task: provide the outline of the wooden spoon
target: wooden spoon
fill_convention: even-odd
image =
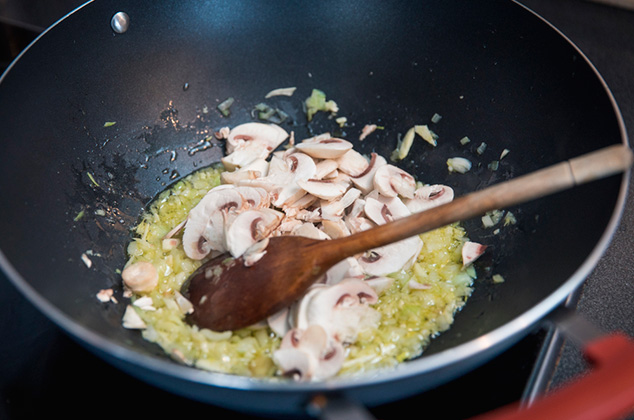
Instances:
[[[242,258],[232,259],[224,255],[204,263],[183,286],[182,291],[192,302],[195,311],[189,316],[190,321],[202,328],[218,331],[232,330],[252,325],[290,305],[304,294],[306,290],[332,266],[345,258],[456,222],[471,219],[492,210],[504,208],[538,198],[627,170],[632,165],[633,155],[629,148],[622,145],[614,145],[460,197],[449,203],[349,236],[334,240],[317,240],[296,236],[271,237],[264,256],[251,267],[244,266]]]

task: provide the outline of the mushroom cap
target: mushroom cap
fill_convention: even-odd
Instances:
[[[193,209],[189,212],[183,235],[183,247],[186,255],[190,258],[199,260],[208,255],[211,250],[223,252],[226,250],[224,229],[225,215],[232,209],[243,209],[243,197],[233,185],[221,185],[209,191]]]
[[[361,266],[368,275],[375,276],[385,276],[399,271],[408,267],[409,263],[413,261],[420,252],[423,243],[418,235],[401,241],[371,250],[358,259]]]
[[[437,206],[451,202],[454,198],[454,192],[451,187],[444,185],[437,184],[435,185],[427,185],[415,190],[414,195],[411,199],[404,201],[409,210],[413,213],[424,211]]]
[[[303,140],[303,141],[295,146],[299,150],[309,155],[314,158],[323,159],[334,159],[342,156],[353,147],[352,143],[345,140],[328,136],[328,137],[322,135],[311,138]]]
[[[371,153],[371,158],[369,163],[364,171],[357,175],[351,175],[351,179],[354,184],[366,195],[374,189],[374,177],[377,170],[379,168],[382,166],[387,165],[385,158],[375,153]],[[340,167],[343,172],[343,168],[340,164]]]
[[[380,197],[374,198],[369,196],[365,198],[364,212],[367,217],[374,222],[380,225],[412,214],[402,201],[398,197],[388,198]]]
[[[267,124],[255,122],[250,122],[239,125],[235,127],[230,131],[226,141],[226,153],[230,154],[237,150],[243,149],[249,147],[254,143],[259,143],[271,150],[276,148],[288,137],[288,133],[280,126],[273,124]]]
[[[305,192],[322,199],[330,201],[339,199],[343,196],[349,187],[349,183],[343,181],[339,182],[330,179],[326,180],[309,179],[307,180],[298,180],[297,185],[302,188]]]
[[[390,164],[387,164],[377,168],[373,180],[374,187],[383,195],[387,197],[395,197],[399,195],[408,198],[413,198],[416,187],[416,183],[414,177],[402,169]]]
[[[277,211],[269,208],[263,208],[259,209],[247,210],[238,214],[229,225],[226,230],[226,247],[233,257],[237,258],[243,255],[248,248],[265,238],[278,226],[283,217],[283,213]]]

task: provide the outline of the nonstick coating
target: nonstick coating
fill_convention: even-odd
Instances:
[[[298,414],[309,396],[317,392],[339,392],[368,404],[378,404],[416,393],[452,379],[499,353],[524,335],[579,285],[597,262],[616,227],[623,206],[626,177],[617,176],[512,209],[519,222],[494,234],[477,220],[465,223],[471,237],[490,246],[479,264],[474,294],[450,330],[434,340],[424,356],[398,368],[353,379],[336,379],[320,384],[273,383],[198,371],[175,363],[137,333],[120,327],[124,306],[119,275],[131,229],[145,205],[162,189],[196,169],[220,160],[223,144],[208,138],[214,130],[252,120],[253,105],[265,101],[288,112],[292,120],[282,125],[299,139],[325,130],[355,142],[357,150],[389,156],[401,135],[414,124],[428,124],[439,136],[437,148],[418,140],[401,166],[424,182],[450,184],[458,195],[609,145],[626,142],[623,122],[609,90],[584,55],[548,24],[513,1],[430,1],[408,2],[350,1],[341,2],[129,1],[97,1],[87,4],[43,34],[5,73],[0,84],[0,194],[0,230],[4,234],[1,261],[11,280],[40,309],[77,340],[122,369],[181,395],[245,411]],[[338,104],[349,125],[341,129],[322,113],[308,125],[300,105],[314,87],[322,90]],[[476,165],[468,174],[448,174],[445,160],[455,155],[471,159]],[[121,35],[112,31],[109,19],[120,10],[130,15],[130,28]],[[121,304],[100,304],[94,294],[112,286]],[[293,97],[263,99],[268,90],[296,85]],[[370,122],[385,127],[361,142],[357,141],[361,128]],[[236,98],[229,117],[222,117],[215,107],[228,97]],[[486,168],[505,148],[510,151],[495,172]],[[490,276],[501,273],[507,281],[494,285]],[[484,141],[488,149],[480,156],[475,149]],[[429,121],[436,112],[443,117],[436,125]],[[459,144],[466,135],[472,140],[467,146]]]

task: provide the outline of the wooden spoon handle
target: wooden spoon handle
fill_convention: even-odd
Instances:
[[[467,220],[484,214],[489,211],[505,208],[571,188],[578,185],[610,176],[627,170],[632,164],[634,159],[631,151],[626,145],[613,145],[545,168],[458,198],[451,202],[353,235],[336,240],[338,246],[333,246],[335,241],[330,241],[330,249],[336,249],[336,253],[342,258],[385,245],[456,222]]]

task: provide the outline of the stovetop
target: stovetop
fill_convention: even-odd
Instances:
[[[124,418],[147,417],[168,418],[172,416],[207,414],[215,418],[230,417],[236,419],[252,417],[178,397],[133,378],[104,362],[72,340],[21,296],[4,275],[0,275],[0,419],[30,419],[59,413],[68,418],[102,417],[125,414]],[[449,409],[445,419],[463,419],[518,400],[530,402],[534,395],[554,388],[583,372],[587,367],[578,349],[559,340],[552,342],[553,332],[543,329],[532,333],[491,362],[445,385],[411,398],[371,409],[376,418],[394,418],[405,413],[429,413],[429,408],[441,404]],[[523,0],[524,4],[544,17],[565,34],[588,56],[602,74],[620,106],[630,137],[634,136],[634,11],[582,0]],[[634,194],[630,193],[623,218],[610,246],[594,271],[570,302],[581,314],[606,331],[620,330],[634,336],[634,271],[631,233],[634,229]],[[0,73],[18,53],[45,28],[83,2],[75,0],[0,0]],[[456,404],[455,395],[460,395],[461,404]],[[634,3],[630,0],[622,0],[615,3]]]

